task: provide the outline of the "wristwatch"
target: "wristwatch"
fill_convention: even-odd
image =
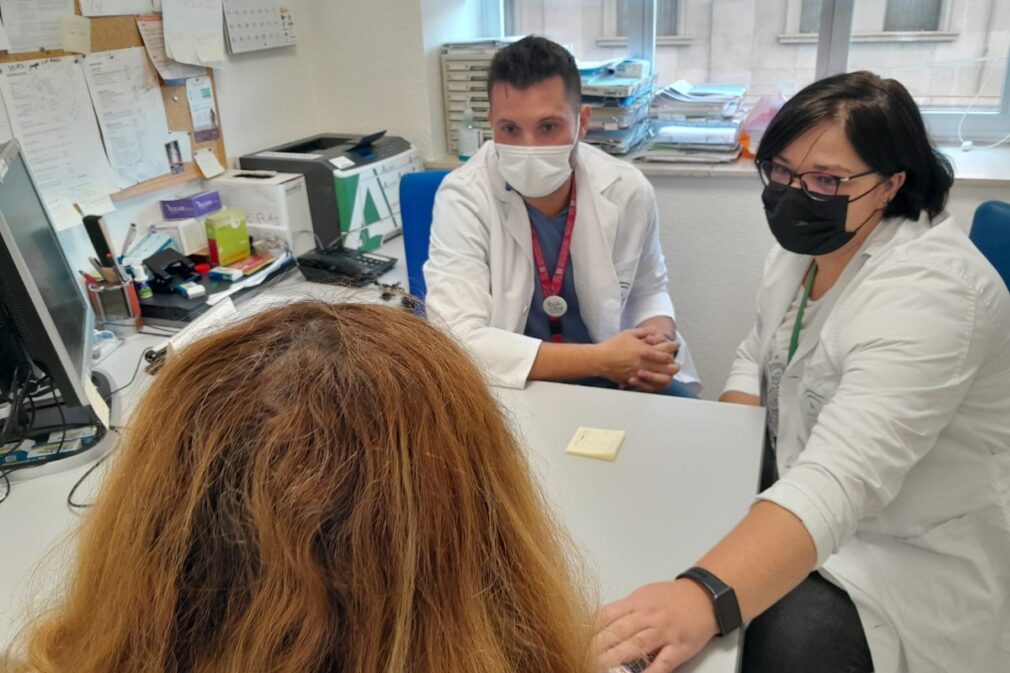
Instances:
[[[734,590],[712,573],[700,567],[693,567],[677,576],[677,579],[685,578],[693,581],[705,589],[712,597],[717,622],[720,636],[726,635],[742,625],[742,618],[738,602]]]

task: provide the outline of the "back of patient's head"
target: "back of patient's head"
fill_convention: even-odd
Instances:
[[[76,569],[62,604],[35,626],[28,644],[29,670],[83,673],[118,671],[311,673],[584,671],[587,667],[584,604],[573,588],[563,536],[547,518],[522,457],[478,371],[455,343],[410,313],[377,306],[305,302],[265,312],[192,345],[164,367],[131,420],[118,458],[82,531]]]
[[[572,54],[560,45],[546,38],[530,35],[499,50],[493,58],[489,68],[487,84],[488,100],[493,102],[492,90],[499,83],[523,90],[557,76],[563,81],[566,98],[571,102],[573,108],[578,109],[581,99],[581,80],[575,59]]]

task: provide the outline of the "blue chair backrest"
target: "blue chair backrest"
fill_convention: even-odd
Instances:
[[[1005,283],[1010,289],[1010,203],[992,200],[982,203],[978,208],[975,213],[970,234],[971,239],[983,254],[996,269]]]
[[[444,177],[448,174],[449,170],[438,170],[405,174],[400,181],[400,205],[410,293],[421,300],[425,297],[426,291],[422,267],[428,258],[430,233],[435,195]]]

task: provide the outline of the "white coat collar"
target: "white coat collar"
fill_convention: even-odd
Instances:
[[[620,221],[620,208],[608,198],[606,192],[621,177],[612,164],[615,160],[590,146],[581,143],[577,149],[575,174],[577,198],[576,204],[577,218],[573,231],[572,254],[574,277],[577,294],[581,297],[607,298],[619,286],[613,264],[590,263],[611,259]],[[520,195],[509,188],[497,168],[498,160],[492,140],[481,148],[492,190],[504,209],[504,227],[522,251],[532,268],[533,260],[529,218],[525,203]],[[606,304],[613,310],[613,302],[584,301],[579,303],[583,319],[592,336],[596,338],[597,327],[611,319],[619,322],[619,309],[603,313]]]
[[[929,216],[923,213],[917,221],[896,217],[883,220],[870,235],[845,269],[838,282],[847,287],[869,260],[894,247],[918,238],[932,227]],[[775,295],[768,314],[770,328],[766,334],[764,349],[768,348],[777,327],[781,324],[812,261],[812,256],[783,252],[784,258],[781,262],[779,277],[775,279],[775,286],[783,289]],[[796,353],[787,367],[787,371],[814,349],[820,338],[819,329],[807,329],[802,332]],[[834,294],[832,301],[836,303],[847,290],[843,286],[842,291]],[[936,225],[949,217],[945,211],[936,218]],[[828,311],[821,310],[821,316]]]

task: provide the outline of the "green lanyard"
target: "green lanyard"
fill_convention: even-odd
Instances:
[[[787,365],[791,362],[798,348],[803,319],[810,294],[813,286],[817,271],[816,262],[812,267],[804,289],[790,341]]]

